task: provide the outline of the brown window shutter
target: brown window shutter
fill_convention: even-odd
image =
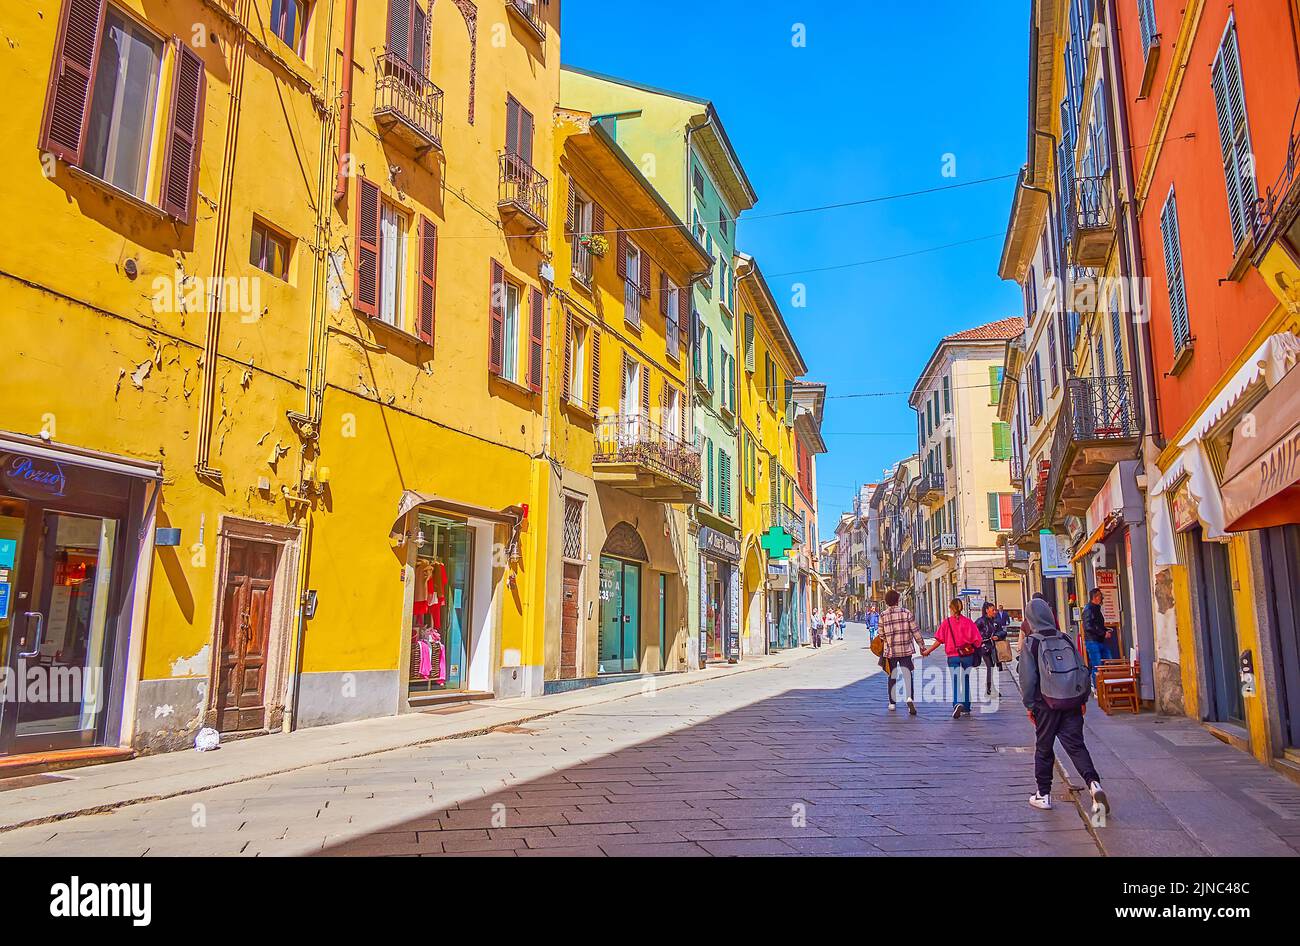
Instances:
[[[509,154],[517,154],[519,147],[519,125],[520,103],[512,96],[508,95],[507,100],[505,149]]]
[[[621,366],[618,384],[619,415],[630,416],[635,410],[635,404],[630,404],[625,401],[628,396],[627,385],[627,378],[629,371],[630,358],[625,349],[621,354]]]
[[[666,317],[668,314],[669,290],[669,283],[667,273],[661,270],[659,281],[659,311],[662,316]]]
[[[519,107],[520,122],[519,135],[519,153],[524,162],[531,166],[533,162],[534,119],[531,113],[526,109]]]
[[[530,346],[529,369],[529,388],[535,392],[541,392],[544,363],[545,304],[543,293],[536,289],[530,289]]]
[[[644,363],[641,368],[641,411],[643,416],[648,420],[650,417],[650,391],[649,366]]]
[[[567,177],[568,185],[568,198],[565,228],[566,237],[572,236],[577,231],[577,191],[575,183],[571,175]]]
[[[413,0],[389,0],[388,9],[388,52],[408,62],[413,62],[411,37],[413,22]]]
[[[639,261],[640,265],[639,274],[639,291],[642,298],[649,299],[651,292],[651,274],[650,276],[651,265],[650,258],[644,250],[639,250]]]
[[[691,443],[694,438],[688,437],[687,418],[687,402],[689,399],[684,391],[679,393],[678,403],[679,407],[680,421],[679,430],[682,443]]]
[[[361,314],[372,317],[378,316],[379,230],[380,203],[378,186],[363,177],[359,177],[357,191],[355,280],[353,300],[354,309]]]
[[[625,282],[627,278],[627,260],[628,244],[626,233],[619,227],[616,232],[615,250],[616,258],[616,271],[619,279]]]
[[[562,389],[562,402],[567,403],[571,398],[571,383],[574,333],[573,328],[573,315],[566,312],[566,333],[564,349]]]
[[[660,426],[666,430],[670,425],[670,419],[667,415],[670,385],[667,376],[664,377],[660,393],[659,405],[660,409],[659,422]]]
[[[593,326],[590,330],[591,366],[591,380],[590,411],[593,416],[598,415],[600,401],[601,373],[601,354],[600,350],[601,332]]]
[[[189,225],[194,219],[206,80],[206,73],[201,58],[178,39],[174,43],[177,55],[170,121],[166,139],[162,187],[162,210]]]
[[[97,64],[105,5],[104,0],[66,0],[58,30],[47,93],[39,148],[77,167],[82,163],[93,79]]]
[[[504,266],[493,258],[491,262],[489,351],[489,369],[491,373],[500,376],[503,370],[504,328]]]
[[[604,234],[606,223],[604,209],[598,204],[593,203],[592,210],[592,232],[596,234]]]
[[[419,241],[420,246],[417,331],[422,341],[432,346],[434,341],[437,261],[437,228],[428,218],[420,216]]]

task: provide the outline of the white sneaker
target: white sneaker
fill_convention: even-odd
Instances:
[[[1053,806],[1050,794],[1045,795],[1040,793],[1035,793],[1029,800],[1029,804],[1033,807],[1043,810],[1051,810]]]
[[[892,712],[896,711],[896,703],[890,702],[888,705],[888,711]]]
[[[1092,807],[1094,812],[1104,810],[1107,814],[1111,813],[1108,798],[1099,781],[1093,781],[1089,787],[1092,799]]]

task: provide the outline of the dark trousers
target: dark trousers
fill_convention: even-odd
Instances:
[[[1087,783],[1100,780],[1084,740],[1084,716],[1081,708],[1066,710],[1055,710],[1045,707],[1034,709],[1036,724],[1035,777],[1039,794],[1050,794],[1055,760],[1054,743],[1058,738],[1077,770]]]
[[[993,685],[995,669],[1000,669],[992,652],[988,651],[983,651],[976,663],[977,668],[982,661],[986,668],[986,684],[985,689],[987,693],[993,691]]]
[[[882,658],[881,665],[889,675],[887,687],[887,701],[891,704],[896,703],[894,689],[896,677],[901,677],[900,668],[905,669],[907,673],[906,679],[905,700],[909,702],[913,701],[914,671],[913,656],[907,656],[892,659]]]

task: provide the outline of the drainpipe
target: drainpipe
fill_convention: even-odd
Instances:
[[[350,150],[350,136],[352,105],[352,91],[354,67],[355,25],[357,0],[347,0],[344,27],[342,84],[340,96],[340,121],[338,139],[337,174],[334,198],[336,205],[344,201],[347,195],[347,179],[346,168],[347,156]]]
[[[1131,351],[1136,355],[1141,349],[1148,384],[1141,385],[1146,423],[1156,450],[1164,450],[1165,440],[1160,426],[1159,395],[1151,343],[1149,310],[1140,330],[1141,338],[1140,346],[1136,319],[1130,319],[1128,331]],[[1131,259],[1126,239],[1120,241],[1121,265],[1140,279],[1145,278],[1141,236],[1134,201],[1126,201],[1125,215],[1127,219],[1125,229],[1133,244]],[[1119,37],[1114,0],[1107,0],[1111,50],[1119,50]],[[1128,102],[1123,69],[1112,68],[1116,103]],[[1134,194],[1135,185],[1131,152],[1124,162],[1125,187],[1130,197]],[[1130,141],[1130,129],[1126,108],[1118,108],[1121,140]],[[1115,136],[1110,136],[1111,160],[1113,168],[1119,166]],[[1135,383],[1140,383],[1135,369]]]

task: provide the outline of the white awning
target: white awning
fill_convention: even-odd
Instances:
[[[1243,365],[1200,416],[1179,443],[1181,448],[1200,440],[1229,412],[1256,383],[1263,379],[1270,388],[1277,384],[1300,358],[1300,338],[1288,331],[1269,336]]]
[[[70,447],[49,445],[19,437],[0,437],[0,452],[13,452],[50,461],[56,463],[73,465],[129,477],[156,480],[161,480],[161,464],[127,457]]]

